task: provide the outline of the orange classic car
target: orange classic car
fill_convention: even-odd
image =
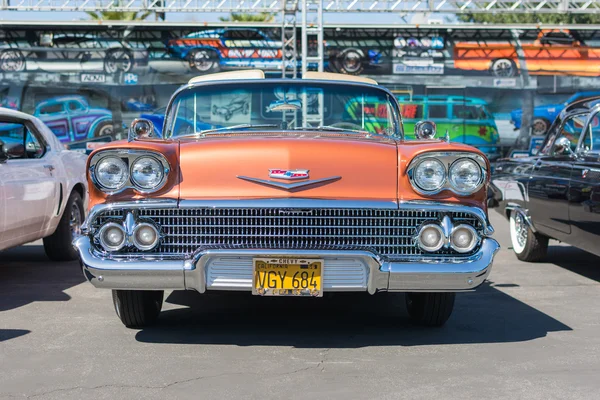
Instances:
[[[519,70],[526,69],[531,75],[566,75],[589,76],[600,76],[600,48],[588,46],[578,40],[568,30],[542,30],[535,41],[522,41],[521,46],[523,54],[519,57],[516,46],[509,41],[488,42],[459,42],[454,45],[453,56],[455,68],[465,70],[488,71],[495,77],[511,77],[516,75]]]
[[[114,142],[91,153],[88,163],[90,209],[80,237],[75,240],[85,276],[95,287],[111,289],[117,314],[126,327],[139,327],[153,322],[159,316],[165,290],[242,291],[259,296],[321,297],[326,292],[406,292],[409,315],[421,324],[441,325],[451,316],[456,292],[476,289],[488,276],[499,244],[492,239],[486,204],[490,165],[484,155],[475,148],[434,138],[436,125],[427,121],[416,126],[418,140],[404,141],[399,106],[393,94],[369,79],[329,73],[307,73],[303,79],[265,79],[261,70],[215,74],[194,78],[171,97],[160,139],[147,119],[133,121],[129,141]],[[249,109],[234,111],[229,118],[211,111],[235,100],[244,99]],[[193,123],[180,124],[180,110],[194,110]],[[372,104],[385,105],[386,112],[372,113]]]

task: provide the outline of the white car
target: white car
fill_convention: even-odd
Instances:
[[[74,236],[78,235],[84,218],[87,199],[87,183],[85,177],[86,155],[67,150],[44,123],[36,117],[20,112],[0,107],[0,250],[16,246],[43,238],[45,251],[49,258],[56,261],[77,259],[77,253],[71,244]]]

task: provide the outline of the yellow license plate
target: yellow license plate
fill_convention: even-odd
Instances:
[[[310,296],[319,297],[323,295],[322,284],[322,272],[323,260],[318,259],[274,258],[253,258],[253,294],[267,296]]]

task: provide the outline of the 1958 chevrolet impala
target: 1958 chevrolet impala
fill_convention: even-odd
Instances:
[[[300,80],[265,79],[261,70],[208,75],[195,78],[175,93],[168,104],[161,138],[157,138],[149,120],[133,121],[129,141],[113,142],[91,154],[87,165],[91,208],[83,227],[83,235],[75,240],[86,278],[96,287],[112,289],[116,313],[127,327],[141,327],[154,321],[160,313],[164,290],[243,291],[260,296],[290,296],[321,297],[326,292],[405,292],[410,317],[425,325],[443,325],[452,312],[456,292],[475,289],[488,277],[499,244],[489,237],[493,231],[488,221],[486,204],[490,165],[480,150],[435,138],[435,124],[427,122],[416,124],[417,140],[404,141],[399,106],[393,94],[370,79],[327,73],[308,73]],[[211,110],[242,97],[248,99],[249,113],[236,115],[235,125]],[[176,123],[180,109],[194,110],[192,127],[207,123],[214,128],[193,131]],[[365,111],[385,103],[385,119]]]

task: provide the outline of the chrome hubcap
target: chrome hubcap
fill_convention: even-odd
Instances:
[[[528,232],[528,228],[524,220],[523,216],[519,213],[515,217],[515,230],[516,238],[515,238],[520,246],[523,247],[525,246],[527,239]]]
[[[69,225],[72,237],[75,238],[81,234],[81,214],[80,209],[78,205],[74,203],[71,208],[70,215]]]
[[[507,60],[498,60],[494,66],[494,71],[497,76],[511,76],[513,67],[511,62]]]

